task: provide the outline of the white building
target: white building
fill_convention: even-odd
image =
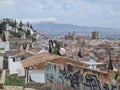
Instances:
[[[49,61],[53,61],[58,59],[62,57],[60,56],[47,53],[39,53],[41,54],[37,54],[29,58],[22,61],[21,62],[23,66],[25,69],[26,83],[30,83],[32,81],[39,83],[45,83],[45,69],[44,71],[45,67],[45,65],[44,67],[45,62]]]
[[[0,53],[5,53],[5,52],[10,50],[9,43],[10,42],[4,42],[0,41]]]

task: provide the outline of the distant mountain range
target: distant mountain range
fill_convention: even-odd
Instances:
[[[120,38],[120,29],[111,28],[97,27],[80,26],[68,24],[61,24],[50,22],[41,22],[43,23],[35,24],[32,26],[38,31],[47,36],[63,36],[69,32],[71,32],[75,31],[77,33],[75,34],[86,35],[91,35],[92,30],[93,31],[97,31],[100,32],[100,36],[102,37],[111,38]]]

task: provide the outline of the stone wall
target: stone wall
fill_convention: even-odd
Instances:
[[[44,85],[45,84],[32,82],[27,84],[23,87],[25,88],[29,88],[37,90],[44,90]]]
[[[52,63],[48,63],[46,64],[45,65],[45,78],[46,76],[45,90],[120,90],[120,72],[115,72],[111,71],[107,72],[101,72],[95,71],[85,68],[77,66],[76,66],[69,64],[65,64],[64,66]]]
[[[3,89],[4,88],[4,84],[5,80],[6,70],[3,70],[3,71],[0,78],[0,89]]]

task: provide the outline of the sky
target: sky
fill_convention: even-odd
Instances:
[[[29,21],[31,23],[50,22],[62,23],[69,24],[77,25],[82,26],[96,26],[107,27],[120,28],[120,0],[0,0],[0,18],[10,18],[19,20],[23,20],[23,22]]]

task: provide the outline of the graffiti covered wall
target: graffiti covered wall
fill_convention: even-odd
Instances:
[[[67,64],[64,66],[59,65],[51,63],[47,63],[46,65],[45,63],[45,66],[46,84],[45,83],[46,90],[120,90],[120,73],[115,72],[111,71],[107,72],[109,73],[104,73],[83,68],[69,64]]]

